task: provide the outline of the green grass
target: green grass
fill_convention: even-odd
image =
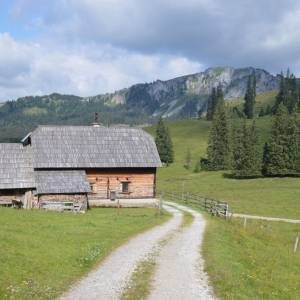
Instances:
[[[274,105],[276,96],[278,92],[276,91],[269,91],[271,92],[267,92],[260,94],[258,94],[256,98],[255,109],[255,114],[259,114],[261,108],[266,109],[268,105],[272,107]],[[234,99],[226,101],[227,105],[230,107],[238,107],[240,111],[243,111],[244,98],[237,98],[235,99]]]
[[[205,267],[217,296],[222,299],[300,299],[300,248],[295,255],[293,249],[296,236],[300,234],[300,225],[277,222],[266,222],[248,219],[246,228],[243,227],[243,219],[233,219],[226,221],[221,218],[211,217],[206,214],[208,221],[202,250],[206,263]],[[210,122],[202,120],[187,120],[168,123],[173,141],[175,153],[175,163],[168,167],[161,168],[158,173],[158,189],[163,190],[194,193],[227,201],[234,212],[300,219],[300,178],[264,178],[241,180],[233,179],[228,176],[224,176],[224,172],[206,172],[194,173],[193,169],[199,158],[205,156],[210,126]],[[261,147],[268,138],[272,120],[269,116],[256,120],[259,131]],[[188,171],[184,167],[187,148],[191,149],[192,159],[192,167]],[[154,128],[148,128],[150,133],[154,134]]]
[[[79,214],[33,211],[6,209],[0,209],[0,299],[54,299],[73,282],[82,276],[109,254],[114,248],[123,243],[130,237],[157,224],[161,223],[168,218],[169,214],[163,213],[160,217],[154,209],[124,209],[119,210],[109,209],[94,209],[85,214]]]
[[[153,254],[152,256],[147,259],[140,262],[137,267],[131,278],[130,282],[130,286],[126,289],[121,298],[123,300],[127,300],[146,299],[150,292],[152,279],[154,271],[155,271],[156,264],[155,259],[155,255]]]
[[[293,249],[296,236],[300,234],[300,225],[282,223],[248,220],[246,228],[243,227],[243,220],[235,219],[228,221],[218,218],[210,218],[205,235],[204,241],[203,252],[206,264],[205,269],[209,273],[211,282],[213,284],[216,295],[221,299],[300,299],[300,275],[299,271],[300,265],[300,249],[294,254]]]
[[[280,217],[300,219],[300,178],[266,178],[237,180],[224,176],[224,172],[207,172],[193,173],[194,167],[201,157],[205,157],[208,137],[211,123],[203,120],[187,120],[182,121],[168,123],[173,141],[175,153],[175,163],[168,167],[161,168],[158,172],[158,189],[162,190],[177,191],[181,192],[182,190],[199,194],[204,196],[217,198],[228,202],[231,210],[235,212]],[[259,118],[256,122],[259,130],[261,150],[269,135],[272,119],[269,117]],[[186,170],[184,167],[186,151],[189,147],[192,157],[192,165],[190,170]],[[154,127],[148,129],[150,133],[154,134]]]

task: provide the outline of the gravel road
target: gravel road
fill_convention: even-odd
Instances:
[[[174,205],[180,209],[190,212],[194,216],[194,220],[192,224],[178,232],[161,251],[157,260],[157,268],[154,277],[153,287],[149,299],[152,300],[172,300],[183,300],[203,299],[207,300],[215,298],[210,287],[209,287],[207,274],[204,271],[204,262],[201,256],[200,251],[205,225],[205,220],[201,214],[189,208],[172,203],[169,204]]]
[[[65,300],[78,300],[80,299],[91,300],[95,299],[108,300],[118,299],[129,282],[132,274],[139,261],[144,259],[153,252],[153,250],[160,240],[167,236],[180,226],[182,218],[182,213],[175,209],[170,207],[165,208],[172,213],[173,217],[165,223],[136,236],[128,241],[126,244],[118,248],[114,251],[93,271],[80,281],[73,285],[60,299]]]
[[[154,252],[154,250],[160,249],[159,253],[156,260],[156,268],[153,278],[153,284],[149,298],[156,300],[183,300],[204,299],[206,300],[215,299],[209,286],[207,276],[203,269],[204,262],[200,253],[200,249],[205,226],[205,219],[197,212],[189,208],[172,203],[164,202],[169,205],[163,206],[173,214],[172,218],[163,224],[138,235],[130,240],[124,245],[118,248],[114,251],[93,271],[80,281],[74,284],[60,299],[65,300],[93,299],[110,300],[119,299],[123,292],[130,282],[131,276],[139,262],[145,259]],[[182,216],[182,210],[188,211],[194,215],[194,221],[187,227],[181,228]],[[158,246],[160,241],[166,239],[167,243],[161,248]],[[178,209],[171,207],[175,205]]]

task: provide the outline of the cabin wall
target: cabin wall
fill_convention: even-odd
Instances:
[[[86,170],[88,181],[90,182],[93,193],[92,193],[94,197],[106,199],[110,197],[110,191],[113,190],[117,192],[117,198],[151,198],[155,197],[155,179],[156,169],[150,168],[152,169],[100,169]],[[127,193],[122,192],[122,182],[128,182],[129,192]]]
[[[23,203],[25,196],[26,190],[22,189],[14,189],[10,190],[0,190],[0,201],[6,202],[13,201],[22,201]]]
[[[37,199],[35,195],[34,197],[32,190],[16,189],[14,190],[0,190],[0,205],[3,205],[3,203],[12,204],[14,200],[15,201],[18,202],[22,202],[23,208],[28,209],[34,208],[37,207]]]

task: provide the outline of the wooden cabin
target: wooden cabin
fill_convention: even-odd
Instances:
[[[141,129],[123,128],[108,128],[97,125],[95,126],[40,126],[24,138],[20,144],[0,144],[0,204],[19,200],[25,208],[40,207],[61,207],[62,202],[75,205],[78,209],[85,210],[90,199],[99,201],[116,197],[120,199],[142,199],[155,197],[156,169],[161,166],[160,160],[154,140],[150,135]]]

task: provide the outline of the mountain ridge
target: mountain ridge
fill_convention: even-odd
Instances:
[[[249,76],[255,75],[257,84],[257,94],[277,90],[279,86],[279,75],[275,76],[263,69],[248,67],[244,68],[222,67],[209,68],[202,72],[182,76],[167,80],[157,80],[153,82],[136,84],[114,92],[87,97],[81,97],[73,95],[63,95],[58,93],[42,96],[26,96],[13,101],[7,101],[0,106],[0,127],[9,134],[9,129],[14,128],[14,132],[23,132],[22,129],[30,130],[40,124],[88,125],[93,121],[95,111],[99,113],[100,118],[104,124],[143,124],[156,122],[157,117],[161,116],[173,119],[182,119],[196,117],[200,110],[205,110],[207,100],[212,88],[221,85],[226,99],[244,97]]]

